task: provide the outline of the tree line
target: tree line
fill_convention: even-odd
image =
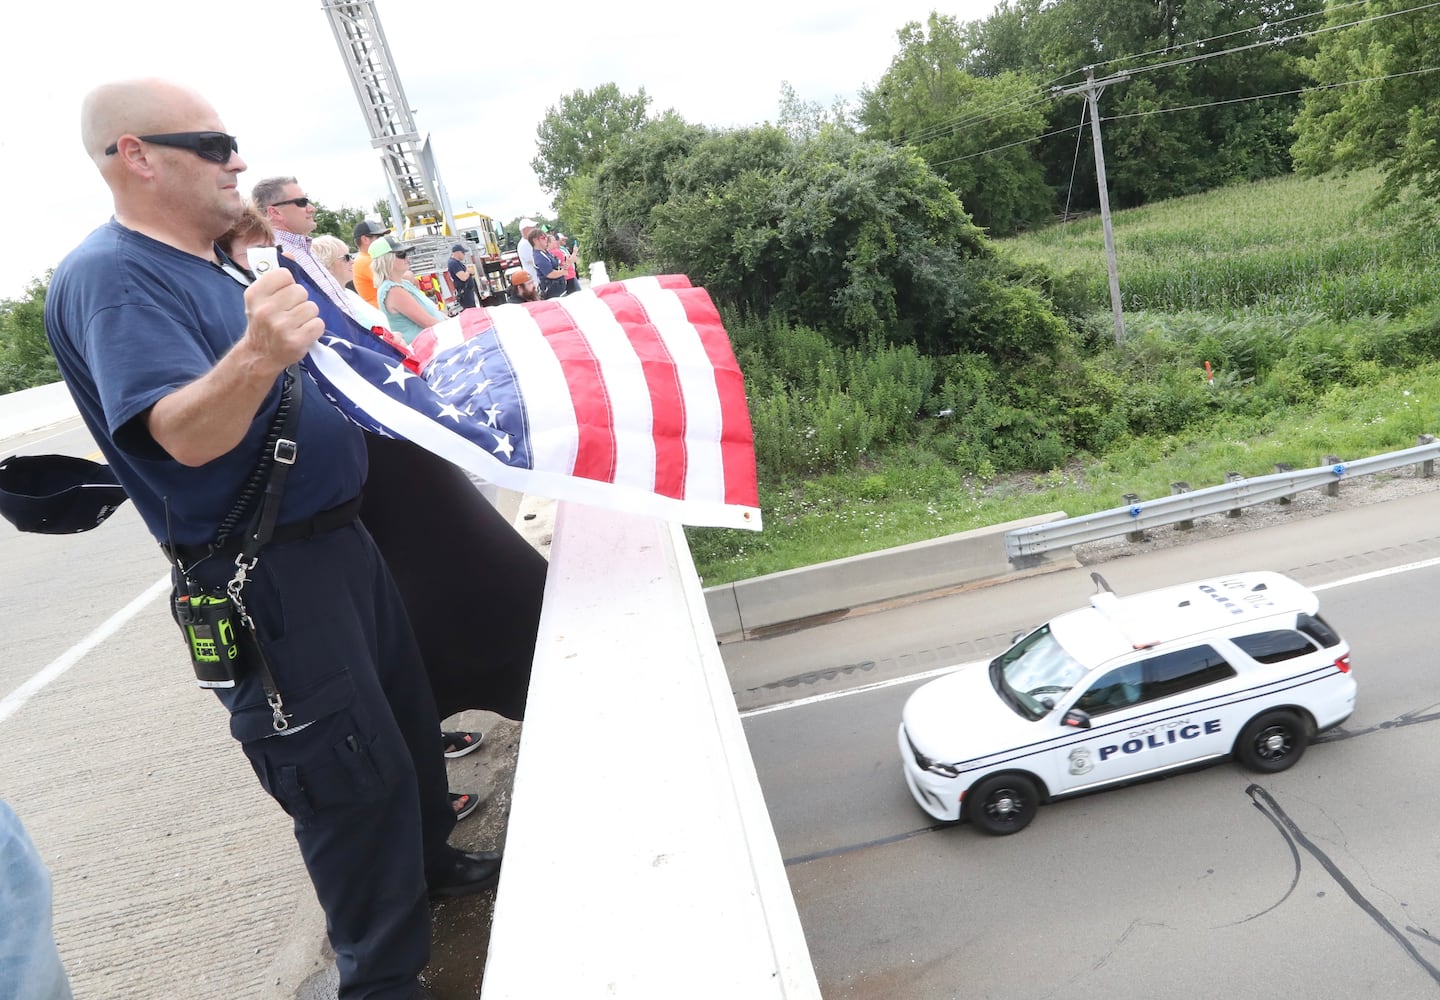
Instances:
[[[1123,208],[1285,174],[1381,167],[1387,177],[1382,199],[1414,195],[1421,211],[1434,211],[1440,182],[1440,16],[1427,0],[1003,0],[988,19],[965,23],[938,13],[898,30],[898,50],[883,78],[862,90],[856,107],[807,107],[786,87],[777,122],[723,131],[688,122],[673,110],[652,114],[648,94],[623,94],[614,84],[564,95],[539,125],[533,168],[592,257],[638,269],[684,271],[726,305],[820,326],[843,344],[878,336],[936,353],[976,349],[999,355],[1042,349],[1072,303],[1054,295],[1057,276],[1017,272],[996,255],[989,240],[1095,208],[1098,196],[1083,99],[1065,92],[1089,78],[1111,81],[1100,100],[1111,204]]]

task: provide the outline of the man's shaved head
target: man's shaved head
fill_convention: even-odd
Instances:
[[[214,260],[213,240],[232,225],[244,207],[235,178],[247,168],[239,152],[230,152],[222,162],[182,143],[148,141],[139,137],[169,133],[226,132],[215,108],[202,96],[186,86],[159,79],[149,78],[107,83],[87,94],[81,107],[81,134],[84,147],[113,196],[117,223],[194,255]]]
[[[150,78],[115,82],[102,85],[89,93],[81,105],[81,136],[86,152],[97,165],[103,165],[106,157],[103,151],[123,134],[138,135],[176,130],[176,123],[193,119],[198,114],[201,118],[215,119],[216,113],[206,100],[193,90],[168,81]]]

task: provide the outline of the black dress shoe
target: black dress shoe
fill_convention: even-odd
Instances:
[[[437,877],[429,881],[429,898],[455,897],[473,894],[493,885],[498,878],[502,857],[500,852],[489,851],[469,852],[455,850],[453,859],[449,867]]]

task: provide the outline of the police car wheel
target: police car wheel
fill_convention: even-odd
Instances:
[[[1018,832],[1026,827],[1034,817],[1039,803],[1038,789],[1031,779],[1019,774],[999,774],[982,779],[967,792],[965,799],[967,815],[971,822],[984,832],[993,835],[1006,835]]]
[[[1235,747],[1235,754],[1248,769],[1263,773],[1277,773],[1290,767],[1301,758],[1309,742],[1309,730],[1304,721],[1293,712],[1281,710],[1264,713],[1251,720],[1242,731]]]

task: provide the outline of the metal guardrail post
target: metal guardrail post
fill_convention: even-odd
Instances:
[[[1170,483],[1171,496],[1175,496],[1182,495],[1190,492],[1191,488],[1188,482],[1180,481]],[[1175,525],[1176,530],[1180,530],[1184,531],[1193,529],[1195,522],[1191,519],[1177,521]]]
[[[1420,464],[1420,478],[1433,478],[1434,474],[1434,458],[1424,460]],[[1424,446],[1434,444],[1437,440],[1435,436],[1430,434],[1419,434],[1417,441],[1417,446]]]
[[[1292,464],[1277,461],[1274,465],[1274,472],[1278,474],[1293,472],[1294,468]],[[1282,505],[1289,505],[1292,501],[1292,497],[1288,495],[1277,498],[1277,504]]]
[[[1138,494],[1126,493],[1123,497],[1124,502],[1130,509],[1132,518],[1138,518],[1144,509],[1140,506],[1141,499]],[[1145,540],[1145,532],[1141,529],[1127,532],[1126,539],[1132,542],[1141,542]]]
[[[1245,478],[1240,472],[1230,471],[1226,473],[1225,480],[1226,484],[1235,484],[1243,482]],[[1226,516],[1230,518],[1238,518],[1242,516],[1243,509],[1237,506],[1230,509],[1226,512]]]
[[[1336,477],[1325,486],[1326,496],[1337,497],[1339,493],[1340,479],[1345,475],[1345,467],[1341,459],[1335,455],[1325,455],[1322,463],[1329,466]]]

